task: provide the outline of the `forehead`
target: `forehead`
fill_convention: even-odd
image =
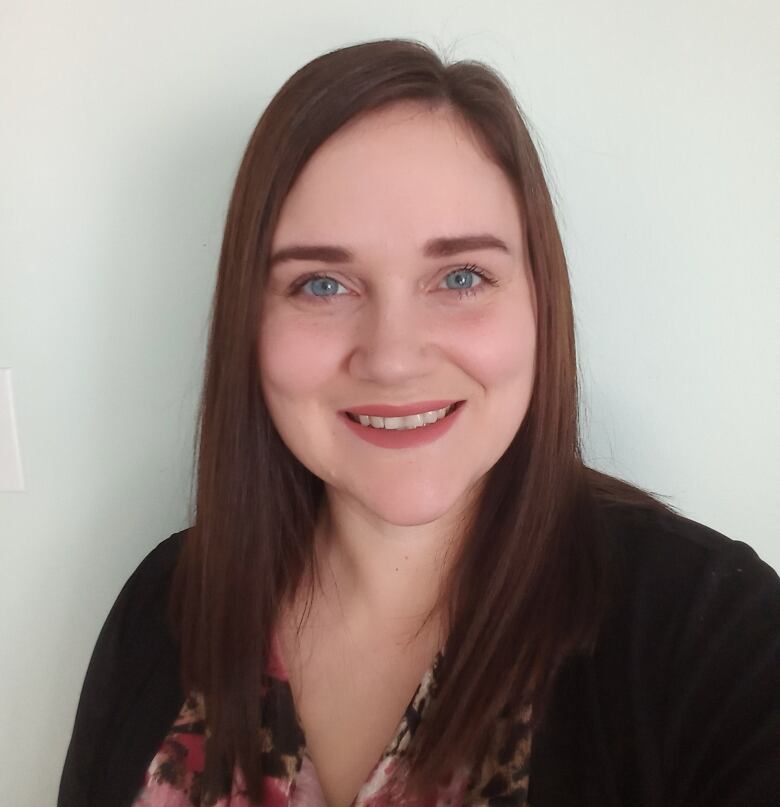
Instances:
[[[520,213],[511,183],[455,112],[446,106],[433,109],[419,104],[405,103],[367,114],[347,124],[320,147],[305,166],[283,204],[273,242],[274,249],[304,238],[330,242],[349,241],[356,249],[395,246],[415,247],[432,237],[464,232],[491,231],[517,247],[521,237]]]

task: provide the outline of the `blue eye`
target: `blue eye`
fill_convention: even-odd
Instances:
[[[469,264],[458,268],[449,273],[443,281],[448,284],[446,290],[458,292],[459,297],[474,296],[482,292],[487,285],[496,286],[498,282],[492,279],[474,265]],[[340,282],[331,276],[319,273],[311,273],[297,280],[288,292],[289,296],[301,296],[320,301],[328,301],[334,297],[343,296],[336,291],[339,287],[344,288]],[[476,276],[481,280],[475,285],[471,276]],[[310,286],[311,293],[302,293],[306,286]],[[450,285],[450,278],[455,278],[454,285]]]
[[[473,289],[480,289],[486,279],[485,275],[473,265],[467,265],[452,272],[446,276],[445,282],[448,282],[450,278],[456,278],[456,285],[448,287],[453,290],[461,292],[461,296],[466,295],[473,295],[479,293]],[[469,278],[469,274],[480,278],[480,281],[475,288],[473,279]]]
[[[330,294],[331,291],[335,292],[336,288],[341,285],[336,279],[323,275],[313,275],[304,280],[296,289],[297,292],[306,285],[311,284],[313,292],[313,296],[318,298],[325,297],[336,296],[336,294]],[[317,294],[317,289],[326,293],[322,295]]]

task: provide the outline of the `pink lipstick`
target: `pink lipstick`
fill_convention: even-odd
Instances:
[[[397,407],[381,405],[357,406],[353,409],[340,411],[339,418],[357,437],[373,445],[384,448],[409,448],[421,446],[432,442],[442,437],[452,428],[459,416],[465,401],[457,401],[452,411],[436,422],[409,429],[388,429],[365,426],[351,419],[346,412],[379,417],[399,417],[449,407],[454,401],[429,401]]]

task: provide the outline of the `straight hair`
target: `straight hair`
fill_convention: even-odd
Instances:
[[[394,103],[414,101],[430,108],[448,107],[467,125],[513,186],[523,218],[537,307],[537,347],[532,395],[522,424],[502,457],[487,474],[439,598],[448,616],[448,639],[437,691],[406,750],[410,771],[406,792],[420,792],[458,764],[476,764],[486,753],[500,718],[530,710],[533,727],[542,720],[556,675],[571,654],[592,651],[610,590],[608,555],[600,515],[604,503],[666,507],[645,492],[586,467],[581,456],[573,312],[566,260],[543,168],[524,117],[509,87],[493,68],[473,60],[445,62],[425,44],[412,40],[384,39],[341,48],[315,58],[286,81],[261,116],[243,156],[229,206],[216,281],[195,451],[194,525],[189,530],[172,581],[169,616],[180,645],[183,692],[200,691],[206,707],[207,738],[202,790],[214,798],[229,793],[235,764],[241,767],[250,801],[260,804],[265,761],[261,728],[265,703],[262,686],[280,605],[313,575],[314,529],[324,497],[324,483],[301,464],[280,439],[261,394],[257,335],[272,238],[283,202],[308,159],[331,136],[352,119]]]

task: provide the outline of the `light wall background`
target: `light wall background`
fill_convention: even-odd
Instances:
[[[82,680],[98,631],[123,582],[153,545],[187,524],[193,434],[211,295],[228,196],[245,142],[266,103],[291,72],[323,51],[362,40],[396,35],[420,38],[452,57],[484,59],[507,76],[536,131],[555,193],[573,281],[585,398],[588,456],[595,464],[666,496],[684,513],[750,545],[779,569],[778,344],[780,177],[778,163],[780,6],[771,0],[654,0],[423,2],[241,2],[1,0],[0,5],[0,365],[13,369],[26,492],[0,495],[0,805],[53,805]]]

